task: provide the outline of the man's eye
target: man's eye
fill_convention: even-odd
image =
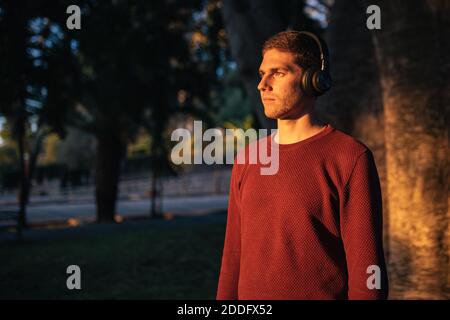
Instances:
[[[279,77],[285,75],[281,72],[276,72],[275,71],[274,76]]]

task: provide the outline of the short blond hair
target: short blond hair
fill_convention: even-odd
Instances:
[[[295,63],[304,69],[307,69],[314,66],[319,68],[321,64],[320,55],[320,50],[316,42],[309,36],[298,31],[283,31],[272,36],[264,42],[262,50],[262,55],[270,49],[275,49],[286,52],[292,53],[295,57]]]

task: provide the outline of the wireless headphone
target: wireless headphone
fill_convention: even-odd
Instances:
[[[321,66],[319,70],[316,66],[307,68],[303,73],[301,81],[301,88],[307,95],[316,97],[322,95],[331,88],[332,82],[329,70],[328,59],[329,61],[328,50],[326,44],[320,40],[317,36],[310,32],[303,31],[299,31],[299,33],[304,34],[312,38],[317,44],[320,50],[320,54]]]

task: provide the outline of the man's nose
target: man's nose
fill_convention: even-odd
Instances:
[[[263,76],[260,81],[257,87],[258,90],[260,91],[264,91],[268,89],[270,89],[270,84],[268,82],[268,76]]]

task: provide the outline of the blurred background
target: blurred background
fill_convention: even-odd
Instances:
[[[365,143],[374,153],[382,185],[384,216],[384,243],[390,279],[390,299],[450,299],[449,255],[449,130],[450,6],[448,1],[394,0],[389,1],[275,0],[117,0],[103,1],[1,0],[0,9],[0,299],[215,299],[225,228],[231,165],[174,165],[170,159],[172,131],[179,127],[193,131],[193,120],[203,120],[203,128],[274,128],[276,124],[265,117],[257,88],[262,42],[273,34],[288,29],[312,31],[322,36],[329,45],[333,89],[318,100],[317,108],[322,119]],[[68,290],[66,267],[77,264],[81,269],[82,290]],[[375,3],[381,10],[381,30],[368,30],[366,8]],[[66,11],[70,5],[78,5],[81,14],[80,29],[68,29],[73,11]]]

